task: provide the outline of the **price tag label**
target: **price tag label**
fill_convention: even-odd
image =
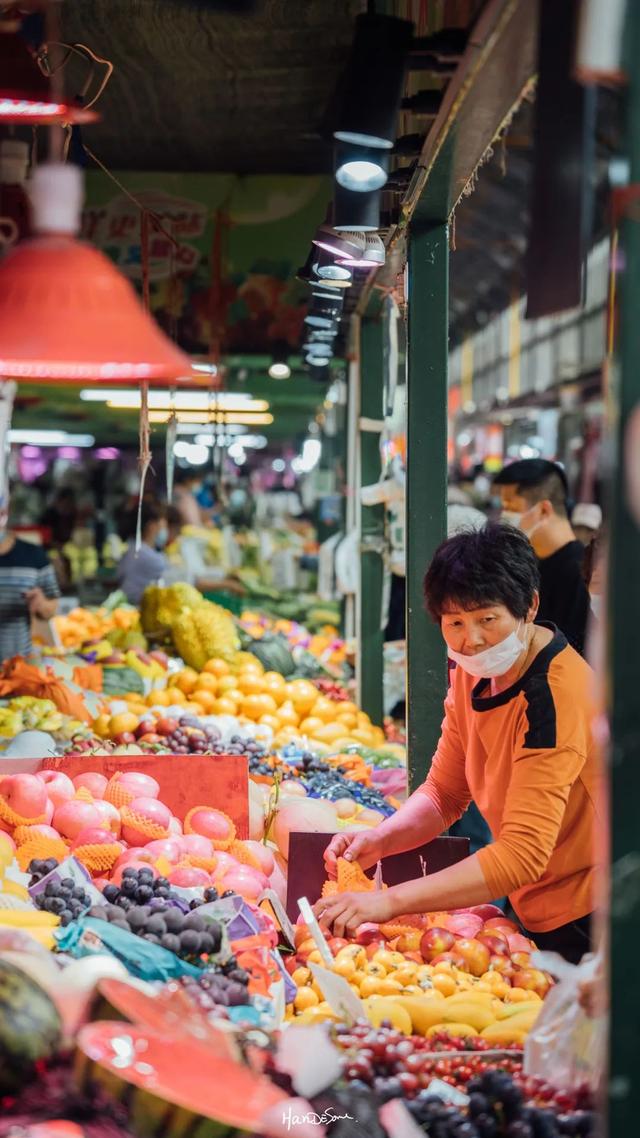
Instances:
[[[328,971],[317,964],[310,963],[309,967],[331,1009],[342,1018],[350,1022],[368,1018],[363,1004],[348,983],[345,978]]]

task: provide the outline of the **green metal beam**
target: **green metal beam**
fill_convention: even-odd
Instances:
[[[407,492],[406,560],[407,614],[407,728],[409,783],[412,790],[425,779],[439,736],[446,685],[446,655],[441,633],[425,612],[423,596],[424,574],[436,548],[446,535],[448,323],[448,285],[449,263],[448,228],[446,223],[431,227],[414,219],[409,235],[408,258],[409,278],[408,315]]]
[[[618,354],[619,374],[611,392],[617,405],[612,408],[616,445],[611,516],[608,613],[608,666],[606,679],[612,740],[610,759],[611,854],[610,933],[611,1022],[609,1041],[609,1138],[622,1138],[638,1132],[640,1113],[640,1081],[636,1064],[638,1009],[640,1005],[640,976],[635,955],[640,936],[640,851],[637,802],[640,791],[637,641],[640,622],[640,505],[637,471],[640,460],[640,325],[637,318],[640,301],[640,227],[634,206],[621,228],[624,269],[620,277],[620,330]],[[640,57],[640,7],[632,2],[627,7],[626,47],[628,52],[627,155],[630,163],[629,182],[635,188],[640,182],[640,74],[636,63]]]
[[[359,687],[361,706],[374,723],[381,725],[383,720],[383,648],[384,642],[382,612],[384,577],[384,537],[385,515],[383,504],[370,507],[360,506],[360,585],[358,611],[359,615]],[[383,346],[384,324],[382,320],[365,320],[361,324],[360,414],[359,423],[360,455],[360,472],[359,485],[364,486],[378,482],[381,476],[380,435],[383,421]]]

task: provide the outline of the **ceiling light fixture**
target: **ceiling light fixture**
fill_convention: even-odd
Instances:
[[[310,312],[304,319],[304,322],[313,328],[323,329],[327,331],[332,330],[335,326],[337,332],[337,323],[327,316],[320,316]]]
[[[336,182],[334,188],[333,211],[333,229],[339,232],[345,231],[376,232],[380,226],[381,189],[364,192],[353,192]]]
[[[8,443],[23,444],[28,444],[33,446],[48,447],[73,446],[83,448],[93,447],[96,438],[90,434],[76,434],[61,430],[10,429],[8,433]]]
[[[350,271],[332,261],[326,262],[317,262],[314,266],[314,271],[323,284],[329,281],[351,282],[352,275]]]
[[[219,422],[226,430],[229,424],[253,427],[258,426],[269,426],[274,422],[274,416],[270,413],[255,413],[220,411],[216,415],[212,414],[210,418],[204,412],[192,411],[179,411],[174,414],[178,423],[198,424],[203,429],[208,425],[214,425]],[[173,412],[166,410],[151,410],[149,414],[150,423],[166,423],[172,417]]]
[[[342,259],[338,260],[340,264],[355,269],[366,269],[382,267],[385,263],[386,257],[386,252],[384,244],[377,233],[367,233],[362,235],[366,240],[366,245],[364,254],[358,260]]]
[[[83,108],[69,101],[54,98],[50,81],[42,72],[29,50],[25,41],[18,31],[20,24],[19,20],[6,15],[0,16],[0,123],[33,125],[84,124],[97,121],[99,116],[92,110]]]
[[[386,184],[389,174],[389,152],[373,147],[367,147],[351,143],[342,143],[336,146],[334,164],[336,182],[344,189],[356,193],[369,193],[380,189]]]
[[[291,368],[288,362],[289,352],[289,348],[287,344],[283,342],[275,344],[272,360],[268,370],[269,377],[275,380],[285,380],[290,378],[291,374]]]
[[[339,115],[333,132],[335,138],[340,141],[386,149],[391,148],[395,139],[397,117],[403,92],[406,66],[412,42],[413,26],[412,22],[367,11],[356,18],[355,35],[347,64]]]
[[[181,410],[209,410],[214,411],[219,408],[224,410],[265,411],[269,410],[269,403],[265,400],[255,400],[249,393],[237,392],[178,391],[173,394],[160,390],[150,389],[148,393],[148,405],[150,409]],[[135,388],[89,389],[80,390],[80,400],[88,402],[103,402],[120,409],[139,409],[141,405],[140,391]]]
[[[37,166],[32,178],[33,226],[36,236],[13,247],[0,262],[0,375],[15,379],[66,382],[146,380],[174,384],[182,377],[192,376],[190,359],[169,340],[144,309],[132,286],[105,255],[75,237],[79,230],[83,191],[81,168],[70,163]]]
[[[313,244],[335,257],[348,257],[357,259],[364,251],[364,241],[361,234],[350,232],[339,232],[327,225],[320,225],[316,231],[312,240]]]

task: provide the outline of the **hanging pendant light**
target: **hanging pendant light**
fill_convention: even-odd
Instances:
[[[49,79],[42,73],[19,32],[19,20],[0,15],[0,123],[37,125],[74,124],[84,124],[97,121],[99,116],[95,112],[54,97]]]
[[[355,34],[343,84],[341,106],[333,132],[337,141],[390,150],[396,137],[396,123],[403,91],[406,66],[413,33],[413,23],[395,17],[368,12],[357,16],[355,24]]]
[[[355,269],[364,269],[379,268],[385,264],[386,254],[384,243],[378,234],[367,232],[362,235],[365,240],[365,249],[363,255],[355,259],[347,257],[338,259],[338,264],[347,267]]]
[[[145,312],[131,284],[102,253],[74,236],[79,231],[83,189],[81,170],[76,166],[52,164],[36,168],[31,185],[34,238],[17,244],[0,262],[0,375],[23,380],[70,382],[149,380],[174,383],[178,379],[194,382],[190,358],[175,346]]]
[[[356,192],[346,189],[336,181],[334,188],[333,211],[333,229],[339,232],[345,231],[376,232],[380,226],[380,211],[381,193],[380,189],[375,189],[368,192]]]

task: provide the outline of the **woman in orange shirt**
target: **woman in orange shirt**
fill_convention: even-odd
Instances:
[[[364,921],[385,922],[404,914],[460,908],[485,903],[506,893],[524,928],[542,948],[558,951],[574,961],[589,950],[595,874],[594,844],[598,817],[598,758],[591,730],[590,668],[554,626],[535,623],[538,607],[538,573],[535,555],[525,535],[507,525],[487,525],[483,530],[456,535],[438,548],[425,579],[425,598],[430,615],[440,624],[450,657],[455,661],[439,744],[426,781],[395,814],[370,832],[336,834],[324,854],[328,872],[334,876],[337,856],[358,861],[366,870],[382,857],[416,848],[448,829],[474,799],[492,832],[494,843],[446,870],[375,893],[346,893],[320,901],[314,909],[337,933],[352,932]]]

